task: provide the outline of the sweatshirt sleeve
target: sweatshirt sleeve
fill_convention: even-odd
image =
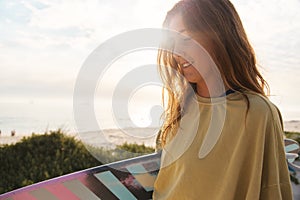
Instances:
[[[285,156],[283,136],[284,134],[283,132],[281,116],[279,110],[275,106],[271,106],[271,111],[269,119],[267,123],[266,129],[266,133],[264,149],[264,156],[262,176],[260,200],[293,200],[289,173]]]

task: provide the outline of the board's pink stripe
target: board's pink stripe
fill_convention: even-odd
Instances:
[[[38,200],[30,194],[26,192],[22,192],[24,193],[17,194],[12,197],[13,200]]]
[[[62,184],[58,184],[56,185],[49,185],[45,187],[45,188],[53,194],[58,198],[62,200],[68,199],[69,200],[80,200],[80,198],[79,198],[67,188],[63,185]]]

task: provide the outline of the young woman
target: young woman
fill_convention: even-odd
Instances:
[[[278,200],[292,200],[292,193],[284,151],[282,122],[280,112],[268,99],[264,89],[268,89],[266,81],[258,71],[254,52],[248,40],[240,19],[234,7],[229,0],[182,0],[177,3],[167,14],[163,27],[178,32],[179,37],[170,36],[167,42],[163,43],[158,56],[159,69],[167,91],[167,104],[164,117],[165,122],[158,136],[158,145],[162,150],[161,168],[155,183],[153,199],[172,199],[235,200]],[[196,41],[201,48],[195,46]]]

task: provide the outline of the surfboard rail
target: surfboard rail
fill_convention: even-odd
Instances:
[[[128,159],[83,170],[44,181],[11,191],[0,195],[0,200],[39,200],[50,199],[48,200],[69,199],[67,200],[88,199],[94,200],[103,199],[152,199],[153,185],[160,166],[160,153],[154,153],[152,154],[146,155]]]

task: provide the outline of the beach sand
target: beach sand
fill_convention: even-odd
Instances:
[[[155,141],[158,130],[158,128],[127,128],[125,129],[107,129],[102,131],[88,132],[77,134],[76,138],[82,141],[86,144],[102,147],[112,147],[126,143],[129,143],[144,144],[147,146],[155,147]]]
[[[296,120],[292,120],[290,121],[285,121],[284,124],[284,130],[287,131],[296,132],[300,132],[300,121]]]
[[[0,136],[0,145],[7,144],[13,144],[19,141],[24,137],[22,136],[12,136],[14,137],[10,136]]]
[[[148,146],[155,146],[155,138],[159,128],[126,128],[124,129],[105,129],[101,132],[99,131],[79,133],[68,133],[66,134],[74,136],[78,139],[86,143],[97,146],[105,146],[105,147],[113,145],[118,145],[122,144],[126,142],[129,143],[133,143],[144,144]],[[8,136],[4,135],[0,136],[0,145],[5,144],[12,144],[17,142],[21,140],[25,135],[19,135],[16,132],[16,136]],[[300,132],[300,121],[296,120],[290,121],[284,121],[284,127],[285,131]]]
[[[158,128],[126,128],[124,129],[107,129],[100,131],[87,132],[79,133],[67,133],[67,135],[73,136],[77,139],[81,141],[85,144],[102,147],[113,147],[116,145],[120,145],[126,142],[129,143],[145,144],[146,146],[150,146],[155,147],[155,141],[156,135],[158,131]],[[21,140],[25,135],[17,135],[15,136],[0,136],[0,145],[7,144],[13,144]],[[31,135],[26,135],[29,136]]]

